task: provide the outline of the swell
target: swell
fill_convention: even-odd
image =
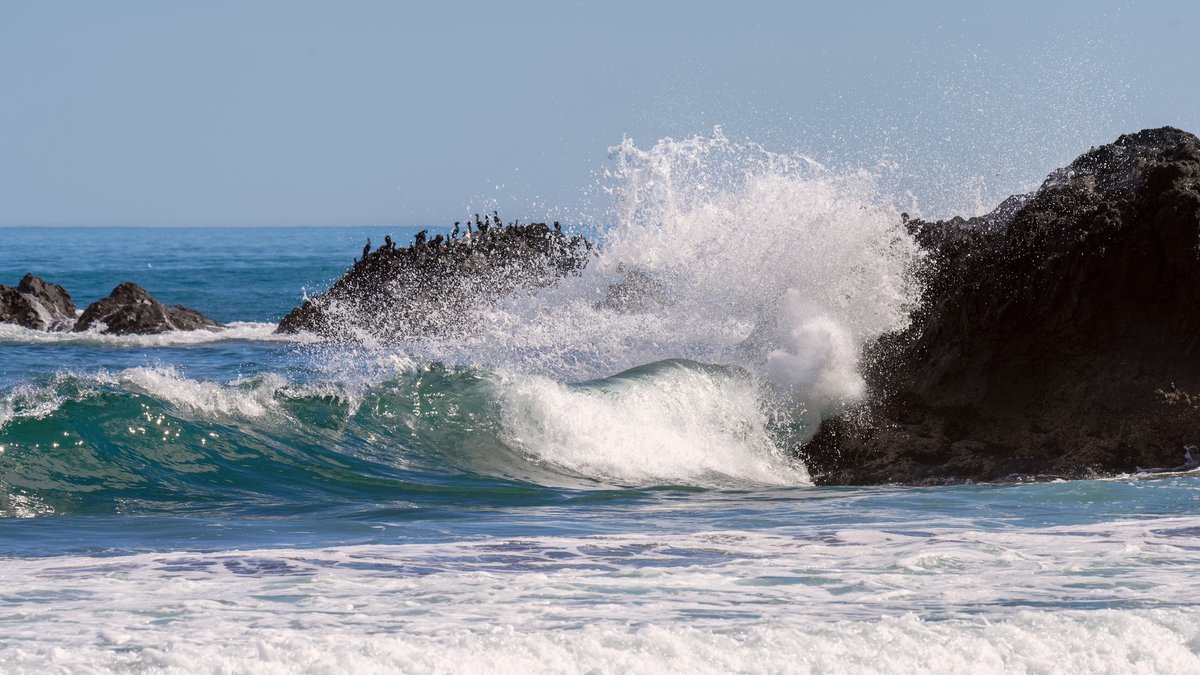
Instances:
[[[58,374],[16,385],[0,395],[0,517],[77,513],[229,510],[260,515],[278,515],[332,508],[434,508],[467,503],[486,506],[554,500],[562,489],[681,484],[720,485],[735,483],[806,484],[804,467],[786,462],[773,439],[778,430],[766,414],[755,383],[739,370],[671,360],[591,383],[566,384],[542,377],[430,364],[404,369],[381,381],[291,381],[273,372],[225,383],[193,379],[170,367],[145,367],[88,375]]]

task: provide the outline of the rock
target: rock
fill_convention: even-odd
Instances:
[[[370,338],[388,341],[471,330],[473,310],[494,303],[521,289],[532,291],[555,283],[562,277],[581,272],[592,251],[592,244],[580,235],[565,235],[557,223],[552,228],[543,223],[502,225],[498,215],[477,220],[460,239],[455,233],[448,240],[441,234],[428,241],[426,231],[419,232],[407,248],[396,248],[389,237],[384,245],[371,252],[369,241],[362,258],[326,291],[295,308],[279,323],[279,333],[313,332],[331,339],[352,340]]]
[[[1200,435],[1200,186],[1200,139],[1174,128],[1160,128],[1123,136],[1114,143],[1093,149],[1051,175],[1034,194],[1012,198],[987,217],[936,222],[909,220],[907,226],[928,253],[923,301],[907,331],[882,338],[865,350],[863,372],[870,392],[864,404],[824,421],[813,439],[797,450],[819,482],[827,484],[926,483],[1056,476],[1075,477],[1179,465]]]
[[[75,321],[76,308],[69,295],[63,287],[49,283],[31,274],[27,274],[21,280],[16,288],[0,285],[0,322],[18,324],[27,328],[38,330],[68,330]]]
[[[109,296],[91,304],[84,311],[72,330],[80,333],[100,326],[100,333],[117,335],[138,334],[154,334],[177,330],[185,331],[215,328],[219,326],[216,322],[196,311],[179,305],[166,306],[151,296],[145,289],[131,282],[125,282],[116,287]]]

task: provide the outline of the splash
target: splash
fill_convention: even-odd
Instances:
[[[580,276],[532,296],[515,297],[481,315],[479,335],[423,345],[424,356],[445,362],[495,367],[568,380],[592,379],[656,361],[678,358],[744,367],[772,393],[792,400],[799,415],[811,422],[823,411],[860,396],[864,385],[858,373],[858,353],[869,340],[904,327],[920,292],[911,272],[921,253],[903,227],[899,213],[881,194],[874,176],[867,172],[836,173],[805,157],[771,152],[756,144],[732,142],[718,128],[712,135],[679,140],[665,139],[644,150],[628,139],[611,149],[615,161],[601,182],[612,203],[598,256]]]

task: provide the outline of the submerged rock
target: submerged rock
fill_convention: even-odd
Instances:
[[[86,308],[74,326],[73,331],[80,332],[99,326],[101,333],[118,335],[135,334],[154,334],[177,330],[187,331],[200,329],[217,328],[219,324],[195,310],[178,305],[170,306],[164,305],[135,283],[126,282],[117,286],[108,297],[93,303]]]
[[[502,225],[498,215],[476,219],[474,229],[468,224],[464,236],[459,237],[459,223],[449,239],[440,234],[429,240],[426,231],[419,232],[407,248],[396,248],[390,238],[373,252],[368,241],[362,258],[326,291],[291,311],[279,324],[279,332],[290,333],[309,331],[334,339],[357,339],[365,337],[394,340],[470,329],[472,310],[491,304],[521,289],[532,291],[584,269],[593,247],[582,235],[565,235],[556,222],[552,228],[543,223]]]
[[[1121,136],[1115,143],[1093,149],[1050,176],[1034,194],[1012,198],[987,217],[936,222],[909,220],[907,226],[928,253],[923,303],[905,332],[884,337],[866,349],[864,372],[870,391],[866,404],[823,422],[815,437],[798,451],[817,480],[826,484],[923,483],[1055,475],[1072,477],[1179,465],[1187,446],[1200,440],[1200,139],[1174,128],[1162,128]]]
[[[38,277],[27,273],[21,280],[16,288],[0,285],[0,323],[13,323],[35,330],[70,330],[76,319],[76,307],[64,287],[49,283]]]

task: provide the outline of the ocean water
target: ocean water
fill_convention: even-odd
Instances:
[[[349,266],[367,238],[408,240],[417,228],[207,229],[0,229],[0,282],[14,284],[28,271],[65,286],[81,308],[124,280],[137,281],[165,302],[190,305],[229,325],[218,331],[137,337],[38,333],[0,324],[0,672],[641,672],[1200,672],[1200,475],[1143,474],[1086,481],[938,487],[817,487],[787,450],[811,434],[816,420],[862,393],[855,355],[867,340],[903,325],[918,293],[910,272],[921,256],[867,173],[836,174],[807,160],[730,142],[719,135],[618,148],[604,191],[613,199],[599,254],[581,277],[481,312],[474,333],[402,343],[325,344],[311,336],[274,336],[274,321]],[[622,314],[596,307],[606,286],[631,267],[650,272],[664,287],[663,301]]]

